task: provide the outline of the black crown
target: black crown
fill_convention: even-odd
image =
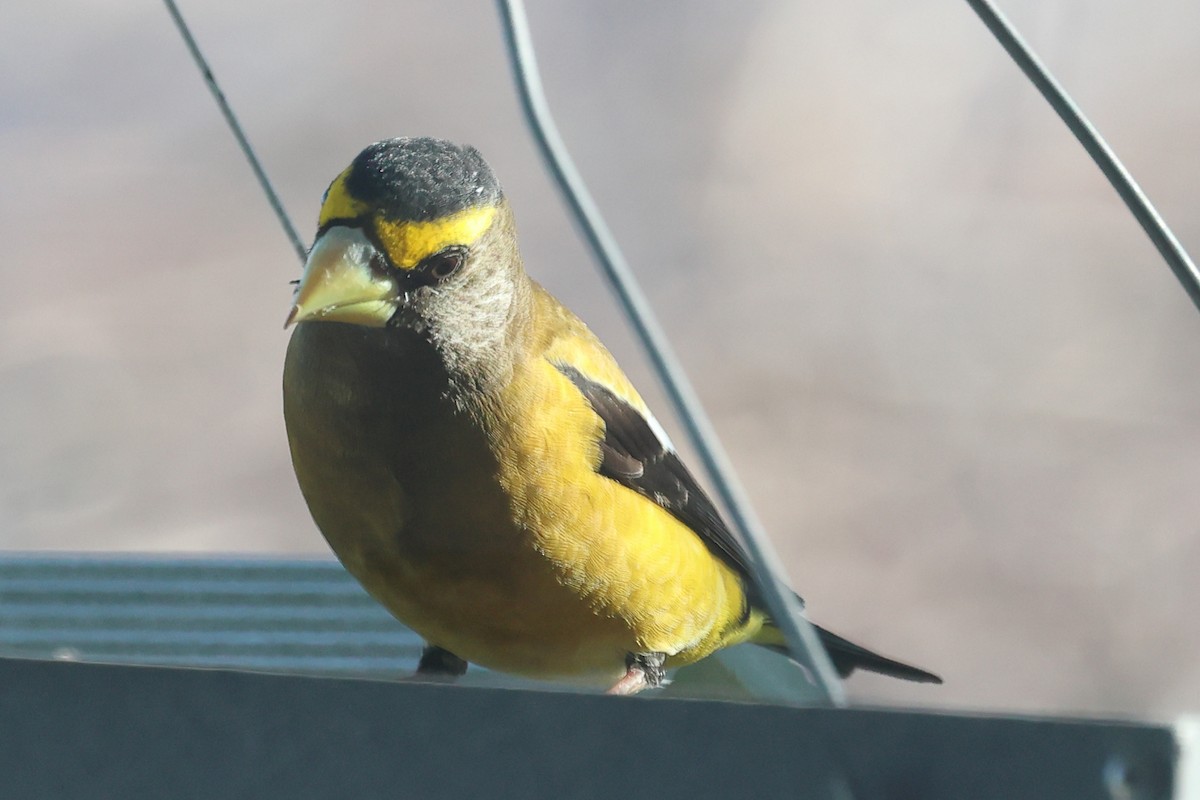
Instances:
[[[495,205],[503,196],[499,183],[479,152],[470,146],[460,146],[444,140],[429,138],[396,138],[378,142],[367,147],[355,159],[346,181],[346,188],[353,197],[377,209],[388,219],[410,221],[430,221],[468,208]]]

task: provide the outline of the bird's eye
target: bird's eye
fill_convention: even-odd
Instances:
[[[437,281],[442,281],[447,279],[457,272],[462,266],[465,260],[466,252],[464,248],[452,247],[441,251],[427,258],[423,263],[424,271],[432,278]]]

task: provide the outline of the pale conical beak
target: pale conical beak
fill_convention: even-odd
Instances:
[[[285,323],[285,328],[295,323],[311,321],[332,321],[384,328],[396,310],[400,293],[396,282],[376,266],[382,262],[375,247],[359,229],[339,226],[328,229],[318,240],[310,252],[294,298],[294,304]]]

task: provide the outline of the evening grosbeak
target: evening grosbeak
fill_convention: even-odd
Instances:
[[[526,274],[519,254],[513,214],[489,166],[475,149],[435,139],[402,137],[370,145],[329,186],[320,211],[319,227],[286,323],[295,324],[284,368],[284,412],[295,473],[314,520],[342,563],[382,605],[428,642],[417,671],[422,674],[461,675],[469,662],[504,672],[601,684],[620,694],[660,685],[667,669],[695,662],[721,648],[747,641],[783,650],[783,638],[769,617],[744,550],[682,462],[665,433],[605,347],[579,319]],[[918,681],[941,682],[931,673],[885,658],[818,628],[822,642],[842,676],[858,668]]]

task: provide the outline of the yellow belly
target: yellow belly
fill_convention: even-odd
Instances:
[[[483,570],[471,559],[462,559],[452,567],[397,558],[376,558],[351,570],[367,589],[398,618],[430,642],[440,645],[468,661],[495,670],[534,677],[551,678],[575,677],[609,684],[624,672],[626,654],[636,649],[636,637],[624,620],[597,615],[557,580],[547,561],[534,551],[513,551],[499,562],[492,558]],[[509,571],[502,579],[487,573],[498,566]]]

